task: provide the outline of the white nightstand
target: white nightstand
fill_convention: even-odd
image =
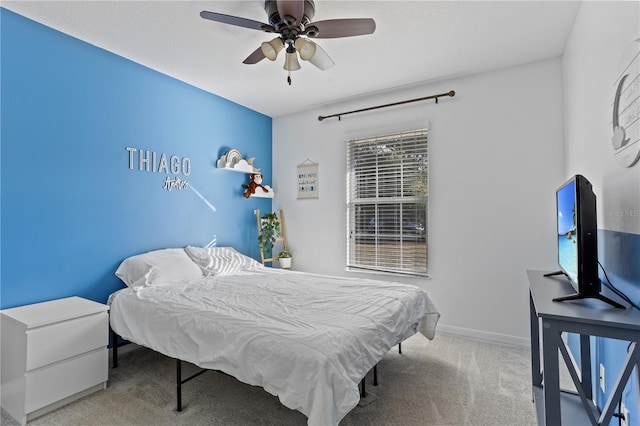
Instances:
[[[106,388],[108,377],[108,306],[78,297],[72,297],[8,309],[0,311],[1,339],[1,378],[0,397],[2,407],[23,426],[27,421],[98,390]]]

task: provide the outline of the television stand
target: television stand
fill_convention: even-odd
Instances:
[[[640,311],[629,309],[624,310],[598,307],[575,303],[553,303],[551,299],[564,297],[574,291],[569,281],[561,280],[550,286],[550,280],[543,277],[544,271],[526,271],[529,279],[532,386],[538,421],[540,426],[581,425],[601,426],[610,424],[624,390],[628,385],[640,381]],[[598,376],[592,374],[592,369],[598,362],[591,345],[591,336],[620,340],[629,343],[624,363],[610,372],[611,366],[607,366],[609,377],[615,376],[614,384],[608,391],[606,400],[597,406],[594,402],[596,396],[594,384],[598,382]],[[560,359],[570,376],[576,392],[564,391],[560,386]],[[579,334],[579,347],[574,348],[571,355],[563,337],[565,333]],[[578,367],[574,362],[573,357],[580,360]]]
[[[566,296],[553,298],[552,300],[556,302],[560,302],[574,300],[589,299],[591,298],[600,300],[617,308],[622,309],[626,309],[624,306],[599,293],[589,293],[579,292]],[[557,271],[544,274],[543,277],[549,277],[559,275],[567,275],[562,271]]]
[[[611,305],[615,307],[615,308],[626,309],[624,306],[618,303],[599,293],[594,294],[580,293],[576,293],[568,296],[558,297],[551,300],[558,302],[573,300],[587,299],[592,298],[600,300]]]

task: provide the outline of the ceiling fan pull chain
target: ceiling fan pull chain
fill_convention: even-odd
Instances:
[[[291,73],[292,72],[288,71],[287,81],[290,86],[291,84]]]

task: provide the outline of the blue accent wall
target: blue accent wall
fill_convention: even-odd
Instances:
[[[598,234],[599,254],[599,259],[611,283],[619,290],[628,296],[636,305],[640,307],[640,235],[608,230],[599,230]],[[601,390],[596,379],[594,394],[599,407],[603,408],[613,388],[626,356],[629,342],[612,339],[596,338],[592,377],[598,378],[600,362],[605,366],[605,393]],[[622,394],[622,400],[631,413],[632,420],[631,424],[638,424],[640,389],[638,389],[640,372],[634,371]],[[609,426],[615,426],[619,424],[618,419],[613,418]],[[630,215],[628,220],[640,220],[638,216]],[[606,277],[601,273],[600,279],[606,283]],[[623,304],[628,307],[628,303]]]
[[[636,305],[640,305],[640,235],[628,233],[605,230],[599,230],[598,235],[599,249],[599,259],[612,283],[617,288],[628,296]],[[606,281],[605,276],[601,273],[601,280]],[[635,220],[640,220],[640,217],[635,216]]]
[[[75,295],[102,302],[123,284],[113,274],[124,257],[154,249],[208,244],[229,245],[254,258],[259,258],[254,210],[271,211],[271,199],[243,199],[241,185],[248,182],[248,175],[215,168],[216,160],[230,148],[237,148],[245,158],[255,157],[255,164],[264,175],[264,183],[271,185],[272,145],[272,122],[271,118],[30,20],[5,9],[0,9],[1,33],[1,231],[0,309]],[[190,167],[158,171],[162,154]],[[167,177],[188,182],[188,188],[167,190],[162,188]],[[134,152],[132,169],[128,147],[143,151],[142,170],[138,151]],[[155,152],[156,167],[151,163]],[[149,156],[149,172],[145,160]]]
[[[598,250],[599,260],[606,273],[606,277],[600,268],[600,278],[603,283],[607,282],[607,277],[614,286],[630,298],[636,305],[640,305],[640,235],[599,229],[598,234]],[[593,394],[598,405],[602,409],[605,405],[612,391],[623,364],[630,342],[626,341],[596,337],[591,337],[592,359]],[[634,419],[638,419],[638,396],[640,392],[638,386],[637,371],[633,373],[622,394],[622,400]],[[576,362],[580,365],[579,350],[579,336],[575,334],[568,334],[568,343]],[[605,365],[605,393],[599,387],[600,364]],[[628,308],[628,303],[622,301],[603,285],[603,293],[621,302]],[[618,419],[613,418],[608,425],[613,426],[618,426]],[[630,216],[631,221],[636,217]]]

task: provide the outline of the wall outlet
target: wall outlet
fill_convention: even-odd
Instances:
[[[622,402],[620,406],[620,413],[621,413],[623,417],[622,417],[620,422],[620,426],[630,426],[631,424],[629,417],[629,411],[626,407],[624,403]]]
[[[600,362],[599,368],[600,372],[599,373],[599,384],[601,389],[604,394],[605,392],[605,368],[603,364],[601,363]]]

